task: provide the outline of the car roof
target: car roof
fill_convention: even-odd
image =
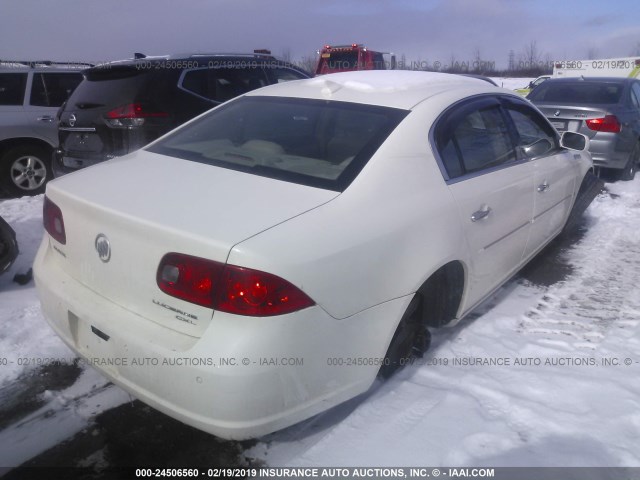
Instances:
[[[256,53],[245,54],[241,53],[198,53],[194,54],[186,53],[177,53],[179,54],[149,56],[141,55],[133,58],[111,61],[96,65],[96,69],[102,69],[110,67],[125,66],[133,66],[142,64],[189,60],[193,64],[197,63],[199,65],[213,60],[222,61],[240,62],[244,62],[248,67],[253,63],[272,63],[276,66],[285,66],[295,68],[294,66],[285,61],[268,54]],[[225,66],[222,64],[215,66]]]
[[[549,78],[548,82],[552,82],[547,85],[552,85],[558,83],[622,83],[628,83],[637,79],[625,77],[590,77],[580,76],[578,77]]]
[[[58,72],[81,71],[94,65],[90,63],[80,62],[60,62],[44,60],[39,61],[27,60],[29,61],[11,60],[0,60],[0,71],[17,71],[21,72],[36,71],[41,72],[45,71],[58,73]]]
[[[452,74],[419,71],[371,70],[335,73],[320,76],[310,79],[287,82],[266,87],[244,94],[248,96],[273,96],[306,98],[350,102],[392,107],[408,110],[430,97],[449,92],[453,100],[474,94],[491,93],[506,93],[512,96],[517,96],[513,92],[494,86],[483,80]]]

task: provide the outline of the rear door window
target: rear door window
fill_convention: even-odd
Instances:
[[[258,65],[245,68],[208,68],[189,70],[184,73],[180,85],[182,89],[211,101],[218,102],[224,102],[247,92],[267,85],[268,81],[264,69]]]
[[[481,173],[515,161],[517,157],[515,148],[509,130],[508,125],[499,103],[488,99],[483,100],[460,107],[454,107],[437,126],[435,134],[436,146],[449,179],[460,177],[468,174]]]
[[[22,105],[24,101],[24,96],[27,77],[27,73],[2,73],[0,76],[0,105],[8,106],[11,105]]]
[[[34,106],[53,107],[60,107],[68,98],[82,80],[82,73],[34,73],[31,91],[30,104]]]

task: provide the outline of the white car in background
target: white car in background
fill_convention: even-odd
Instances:
[[[368,390],[380,372],[385,376],[428,345],[428,330],[464,317],[563,230],[591,164],[586,137],[570,131],[559,135],[534,106],[514,93],[473,78],[436,73],[371,71],[343,73],[271,86],[245,94],[197,118],[137,152],[56,180],[48,184],[44,207],[45,236],[35,262],[35,276],[43,311],[54,330],[70,347],[125,390],[168,415],[221,437],[239,439],[259,436],[296,423]]]

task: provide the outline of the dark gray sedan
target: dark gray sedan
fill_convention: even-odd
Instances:
[[[633,180],[640,161],[640,81],[628,78],[588,77],[549,79],[534,90],[527,96],[544,114],[558,131],[573,131],[587,135],[590,139],[589,150],[593,159],[594,166],[615,170],[623,180]]]

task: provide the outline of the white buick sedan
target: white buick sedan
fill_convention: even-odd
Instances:
[[[368,390],[378,374],[387,375],[428,344],[428,327],[439,327],[464,317],[563,230],[591,163],[585,136],[567,131],[561,138],[536,108],[516,94],[476,79],[436,73],[375,71],[342,73],[276,85],[248,93],[208,112],[135,153],[49,182],[44,203],[45,235],[36,260],[35,275],[43,310],[54,331],[75,351],[122,388],[166,414],[220,437],[238,439],[258,436],[289,426]]]

